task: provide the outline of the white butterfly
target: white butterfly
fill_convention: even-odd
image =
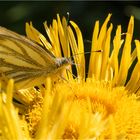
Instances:
[[[0,74],[5,76],[9,78],[13,78],[17,89],[26,88],[39,84],[43,83],[46,77],[47,76],[56,73],[62,68],[70,64],[71,64],[71,60],[68,58],[63,57],[61,58],[56,58],[46,47],[42,46],[35,42],[27,38],[9,30],[3,27],[0,27]]]

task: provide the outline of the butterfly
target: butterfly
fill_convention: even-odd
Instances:
[[[46,78],[48,76],[56,73],[61,69],[71,64],[71,62],[70,58],[63,57],[61,58],[57,58],[44,46],[39,45],[37,42],[31,40],[24,36],[18,34],[3,27],[0,27],[0,76],[4,75],[6,77],[9,79],[13,78],[17,89],[32,87],[39,84],[42,84],[43,82]]]

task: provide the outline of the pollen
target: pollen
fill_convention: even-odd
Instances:
[[[34,138],[35,133],[37,130],[39,122],[41,119],[42,109],[43,103],[43,99],[42,94],[40,94],[36,95],[36,96],[27,108],[24,114],[25,116],[25,120],[27,121],[29,132],[32,138],[33,136]]]

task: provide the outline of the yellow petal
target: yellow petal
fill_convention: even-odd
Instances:
[[[122,54],[120,65],[118,77],[117,82],[118,85],[124,85],[126,81],[128,71],[131,61],[131,42],[133,34],[134,22],[133,16],[132,18],[131,16],[130,21],[128,27],[128,29],[126,35],[125,42]]]
[[[94,33],[93,36],[95,33],[95,42],[96,44],[93,43],[92,46],[92,52],[93,50],[97,51],[94,49],[101,50],[104,48],[104,42],[106,38],[106,35],[107,25],[110,19],[111,15],[112,14],[109,14],[101,28],[101,30],[99,34],[99,36],[96,42],[96,38],[98,34],[98,29],[99,25],[98,27],[98,22],[97,22],[95,27],[97,28]],[[100,80],[101,73],[102,57],[102,53],[91,53],[91,55],[94,55],[90,58],[94,60],[90,62],[93,62],[93,65],[89,64],[89,69],[94,69],[92,75],[96,76],[95,77],[95,79]],[[93,39],[92,42],[94,41]],[[93,38],[94,40],[94,37]],[[98,46],[95,46],[96,45]]]

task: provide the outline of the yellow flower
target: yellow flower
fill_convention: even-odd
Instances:
[[[140,76],[139,72],[140,64],[140,49],[139,51],[140,44],[140,40],[135,40],[136,50],[131,51],[134,23],[134,17],[131,17],[128,26],[127,33],[121,33],[121,25],[117,26],[116,34],[112,42],[111,37],[111,33],[113,26],[112,24],[108,25],[111,15],[109,14],[99,31],[99,21],[96,21],[93,33],[89,66],[87,78],[85,72],[85,65],[84,48],[82,34],[78,26],[72,21],[70,21],[70,25],[67,25],[67,21],[64,16],[61,21],[58,14],[56,19],[53,20],[52,25],[48,27],[47,22],[43,23],[48,37],[48,39],[33,27],[32,23],[30,24],[26,23],[26,29],[27,37],[35,41],[44,46],[57,57],[69,57],[73,55],[77,76],[73,76],[73,70],[71,66],[46,79],[45,90],[41,85],[38,92],[32,89],[24,90],[23,89],[22,94],[27,101],[24,106],[25,108],[18,106],[13,106],[12,102],[13,80],[9,81],[9,85],[7,87],[7,94],[2,92],[0,99],[0,117],[2,121],[0,125],[0,139],[26,139],[24,140],[32,139],[38,140],[57,139],[140,139],[140,113],[139,90]],[[137,60],[136,65],[131,68],[135,60]],[[60,78],[56,80],[53,79],[58,76]],[[101,50],[101,52],[93,52],[97,50]],[[113,48],[111,48],[111,43],[113,44]],[[128,73],[132,73],[129,77]],[[123,35],[125,38],[121,39]]]

